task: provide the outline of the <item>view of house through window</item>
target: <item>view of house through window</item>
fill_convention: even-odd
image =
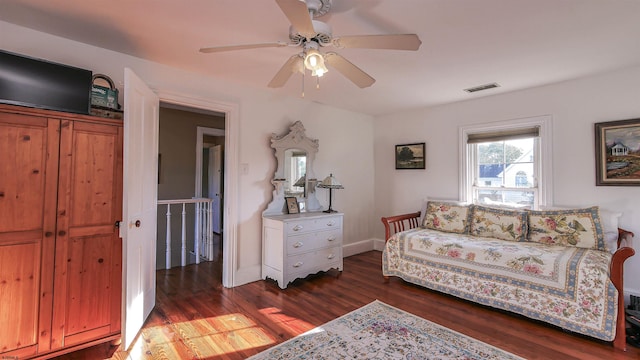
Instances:
[[[473,203],[493,205],[505,205],[526,208],[534,208],[537,189],[536,172],[536,137],[509,140],[510,139],[469,144],[474,155],[475,162],[474,167]]]

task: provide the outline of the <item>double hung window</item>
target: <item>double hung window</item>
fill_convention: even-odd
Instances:
[[[478,204],[505,206],[534,209],[546,204],[550,186],[550,161],[549,157],[550,117],[540,117],[496,124],[467,127],[461,129],[461,139],[463,158],[461,189],[463,199]]]

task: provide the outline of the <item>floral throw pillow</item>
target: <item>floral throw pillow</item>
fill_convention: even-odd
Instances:
[[[452,203],[433,201],[429,201],[426,208],[423,226],[427,228],[447,232],[468,234],[468,219],[471,213],[471,206],[467,205],[457,205]]]
[[[525,211],[499,208],[494,208],[475,205],[472,211],[472,215],[470,227],[470,235],[487,237],[511,241],[525,241],[527,230],[527,214]]]
[[[529,221],[528,222],[528,241],[592,249],[605,250],[605,244],[598,206],[588,208],[564,210],[556,210],[538,211],[528,210]]]

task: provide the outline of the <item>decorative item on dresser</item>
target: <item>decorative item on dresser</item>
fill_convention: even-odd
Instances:
[[[0,152],[4,159],[0,165],[0,272],[0,357],[4,359],[42,357],[51,357],[103,342],[120,340],[121,316],[122,245],[118,230],[122,207],[123,121],[8,105],[0,105]]]
[[[287,209],[287,213],[290,214],[296,214],[300,212],[300,209],[296,198],[294,197],[285,197]]]
[[[326,177],[317,187],[330,189],[329,190],[329,208],[323,212],[330,213],[336,212],[336,211],[332,209],[332,193],[333,189],[344,189],[344,188],[340,182],[333,177],[333,174],[330,174],[330,176]]]
[[[315,196],[316,181],[313,169],[313,161],[319,147],[318,140],[306,137],[302,123],[298,120],[290,128],[290,132],[282,136],[272,134],[271,147],[276,150],[277,168],[272,183],[275,188],[272,201],[263,213],[262,256],[262,279],[270,278],[276,280],[280,288],[285,289],[291,281],[321,271],[325,271],[335,268],[342,271],[343,267],[342,245],[343,213],[332,212],[328,214],[321,211],[322,207]],[[301,196],[299,192],[293,192],[292,185],[305,188]],[[298,201],[305,206],[303,213],[298,206]],[[337,186],[330,180],[335,178],[329,177],[328,186]]]

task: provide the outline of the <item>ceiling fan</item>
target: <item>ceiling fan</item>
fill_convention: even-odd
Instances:
[[[210,47],[199,49],[203,53],[212,53],[237,50],[289,46],[302,48],[301,52],[289,58],[268,84],[272,88],[283,87],[293,73],[298,72],[304,74],[306,69],[310,71],[312,76],[320,77],[328,71],[324,63],[335,69],[360,88],[368,87],[375,83],[375,79],[343,57],[335,52],[320,53],[320,49],[326,46],[332,46],[336,48],[358,48],[404,50],[418,50],[422,42],[416,34],[368,35],[362,35],[333,37],[331,28],[328,24],[314,19],[327,13],[331,6],[331,0],[279,0],[275,0],[291,24],[289,32],[289,42],[278,42],[236,45]]]

